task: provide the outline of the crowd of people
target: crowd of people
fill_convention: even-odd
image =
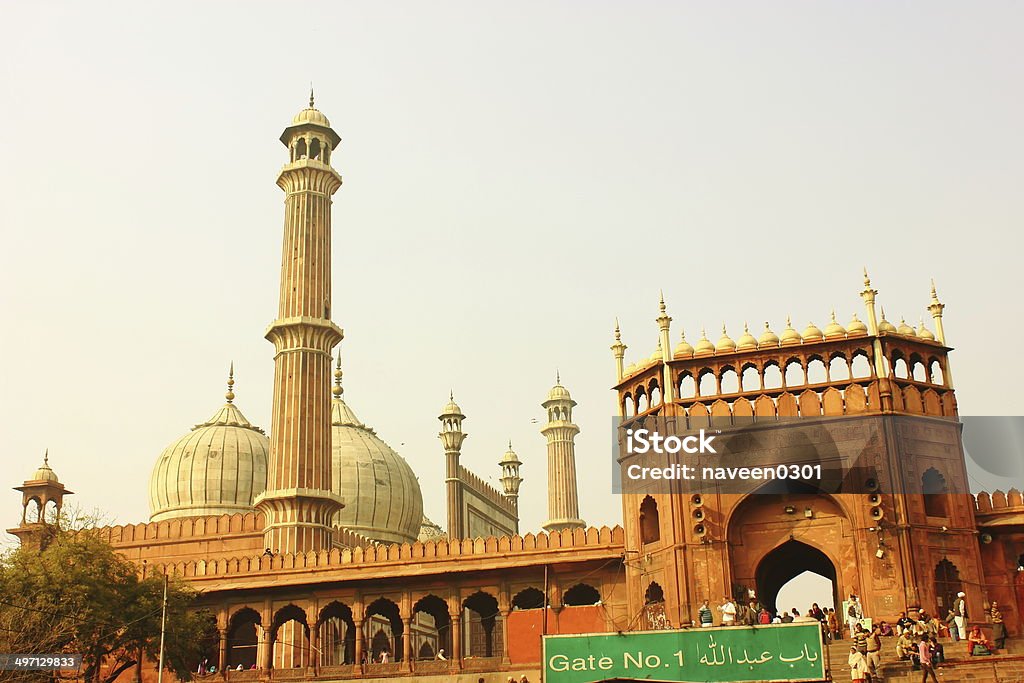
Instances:
[[[912,613],[902,612],[893,624],[882,621],[874,622],[866,617],[858,596],[852,595],[843,603],[841,616],[833,607],[822,608],[815,602],[803,614],[796,608],[773,613],[753,600],[746,603],[726,597],[714,608],[706,599],[698,610],[698,620],[691,625],[701,627],[755,625],[801,622],[818,622],[826,642],[842,641],[847,634],[851,641],[849,660],[852,681],[881,681],[881,666],[884,649],[883,639],[895,638],[894,650],[897,659],[912,662],[913,668],[922,672],[922,679],[937,681],[935,668],[945,662],[945,651],[940,639],[965,640],[969,657],[992,654],[1005,647],[1006,633],[1002,615],[997,602],[993,601],[986,616],[992,630],[991,638],[986,636],[980,625],[968,627],[969,617],[964,592],[959,592],[944,620],[919,609]]]

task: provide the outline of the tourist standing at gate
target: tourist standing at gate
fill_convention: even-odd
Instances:
[[[967,610],[965,596],[965,592],[961,591],[957,593],[957,597],[953,605],[954,623],[958,633],[957,637],[961,639],[966,637]]]
[[[930,640],[927,636],[921,636],[918,648],[919,661],[922,672],[922,683],[927,683],[928,675],[930,674],[933,682],[938,683],[937,677],[933,667],[933,661]]]
[[[1006,631],[1001,612],[998,608],[998,601],[992,601],[990,611],[990,617],[992,624],[992,636],[996,648],[1001,649],[1005,648]]]
[[[730,626],[735,625],[737,610],[735,603],[730,598],[724,598],[724,603],[719,608],[719,610],[722,614],[722,626]]]

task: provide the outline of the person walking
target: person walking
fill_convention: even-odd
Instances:
[[[868,673],[872,680],[876,679],[880,680],[881,656],[881,645],[880,629],[879,625],[874,624],[871,629],[866,638],[866,658],[868,669]]]
[[[851,646],[848,661],[850,669],[851,680],[855,683],[865,681],[867,674],[867,663],[864,655],[855,648],[857,647]]]
[[[930,673],[933,682],[938,683],[937,677],[934,670],[932,652],[930,640],[926,634],[920,637],[920,642],[918,647],[919,661],[922,672],[922,683],[926,683]]]
[[[702,628],[710,627],[713,626],[713,616],[707,600],[704,600],[698,611],[698,620]]]
[[[834,640],[841,637],[839,631],[837,618],[834,609],[830,608],[828,611],[826,621],[830,640]]]

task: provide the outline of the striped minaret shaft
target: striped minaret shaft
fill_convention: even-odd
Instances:
[[[542,405],[547,410],[548,422],[541,430],[547,440],[548,474],[548,521],[542,526],[548,531],[558,531],[568,528],[580,528],[585,526],[585,522],[579,518],[579,508],[576,473],[574,439],[580,428],[572,422],[572,410],[576,403],[559,381],[549,393],[548,398]]]
[[[332,491],[331,444],[331,406],[332,348],[343,338],[343,331],[331,322],[331,197],[341,186],[342,178],[330,164],[330,156],[340,140],[324,115],[314,108],[311,96],[310,107],[298,114],[280,138],[289,149],[289,161],[280,172],[276,183],[285,193],[285,215],[278,318],[270,325],[265,335],[276,347],[271,440],[266,491],[256,499],[256,507],[265,514],[264,545],[274,553],[329,549],[332,544],[332,522],[343,504]]]

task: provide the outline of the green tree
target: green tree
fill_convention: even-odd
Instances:
[[[82,679],[95,683],[110,683],[145,657],[155,662],[159,655],[164,576],[140,576],[138,567],[121,556],[92,529],[63,530],[54,525],[47,525],[44,548],[23,546],[0,557],[0,653],[78,653],[83,654]],[[186,681],[210,635],[211,615],[195,609],[195,591],[173,576],[168,583],[164,667]],[[0,672],[0,680],[44,680],[40,672]]]

